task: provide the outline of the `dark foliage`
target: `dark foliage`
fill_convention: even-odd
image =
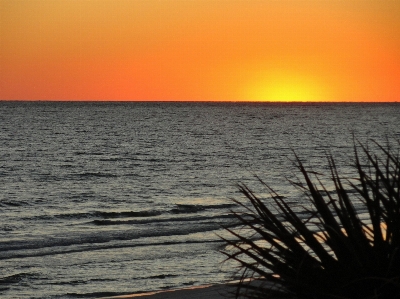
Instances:
[[[354,146],[355,161],[354,166],[356,178],[348,179],[341,176],[333,158],[327,157],[330,171],[329,178],[335,189],[327,191],[326,185],[321,182],[319,175],[305,169],[298,156],[295,163],[302,178],[301,182],[291,182],[293,186],[300,189],[309,199],[312,207],[296,213],[291,206],[268,185],[264,184],[271,196],[263,200],[243,184],[238,187],[252,205],[247,202],[235,201],[241,207],[241,211],[234,213],[240,224],[240,228],[226,228],[233,237],[225,240],[229,246],[223,252],[230,259],[239,263],[241,276],[235,298],[302,298],[306,299],[361,298],[400,298],[400,162],[398,154],[389,145],[384,147],[376,143],[376,153],[361,144]],[[305,212],[310,216],[304,217]]]

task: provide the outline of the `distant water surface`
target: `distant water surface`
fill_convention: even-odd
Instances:
[[[0,298],[88,298],[216,283],[229,280],[233,270],[229,265],[221,264],[224,257],[217,251],[224,247],[217,234],[222,234],[221,225],[232,222],[230,211],[233,207],[229,198],[242,198],[235,186],[240,181],[259,188],[253,175],[258,174],[279,191],[294,205],[303,201],[283,177],[292,177],[293,150],[310,165],[319,170],[326,171],[326,154],[331,153],[336,157],[343,173],[348,173],[352,154],[352,132],[363,142],[371,138],[384,143],[386,136],[400,138],[400,104],[290,104],[220,103],[126,103],[52,102],[0,102]]]

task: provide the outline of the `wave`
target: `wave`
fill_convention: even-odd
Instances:
[[[219,215],[214,217],[212,216],[187,217],[178,217],[161,219],[153,220],[96,220],[92,221],[93,224],[106,226],[107,225],[118,225],[141,224],[158,223],[167,222],[179,222],[202,221],[208,220],[225,219],[235,219],[235,216],[232,214],[227,214],[223,215]]]
[[[178,240],[168,239],[168,241],[155,241],[158,237],[164,236],[168,237],[170,235],[166,235],[161,232],[154,231],[150,233],[129,233],[125,232],[121,232],[116,236],[111,233],[104,233],[100,234],[96,233],[89,236],[78,236],[70,238],[63,237],[58,240],[50,238],[46,240],[25,241],[14,244],[3,244],[8,242],[0,243],[0,260],[5,260],[17,258],[25,258],[47,256],[62,254],[70,254],[74,253],[95,251],[102,250],[112,250],[124,248],[130,248],[152,246],[163,246],[167,245],[216,243],[221,244],[224,242],[220,239],[198,240],[186,240],[182,241]],[[220,226],[216,224],[213,224],[202,227],[193,228],[186,230],[176,231],[171,235],[186,235],[211,231],[218,229]],[[142,238],[151,238],[145,242],[128,242]],[[113,241],[128,241],[126,242],[111,242]],[[155,236],[156,239],[150,239]]]
[[[227,209],[235,207],[235,205],[233,204],[229,204],[209,205],[194,205],[182,204],[178,204],[175,206],[177,207],[170,210],[170,213],[174,214],[189,213],[196,213],[200,211],[208,210],[213,209]]]
[[[178,204],[177,207],[170,210],[170,213],[174,214],[189,213],[196,213],[200,211],[202,211],[206,209],[206,207],[201,205],[190,205]]]
[[[78,156],[82,155],[95,156],[102,156],[106,154],[107,153],[101,152],[87,152],[81,151],[77,151],[73,153],[75,154],[73,155],[78,155]]]
[[[160,211],[154,210],[156,211],[141,211],[133,212],[135,211],[111,212],[95,212],[94,215],[98,217],[107,218],[105,219],[114,218],[125,218],[130,217],[128,218],[145,217],[152,217],[157,216],[162,214],[162,212]]]
[[[20,273],[7,276],[3,277],[0,277],[0,285],[4,285],[18,283],[31,277],[34,277],[38,275],[34,273],[26,273],[22,272],[24,273]]]
[[[136,279],[164,279],[174,277],[178,277],[178,275],[168,274],[166,275],[163,274],[159,275],[144,277],[140,277]]]
[[[67,219],[72,220],[77,220],[95,218],[111,219],[118,218],[133,218],[150,217],[154,217],[162,214],[162,211],[132,211],[112,212],[96,211],[92,212],[76,213],[67,213],[48,215],[42,215],[30,217],[23,217],[22,220],[54,220],[59,219],[63,220]]]
[[[28,217],[23,217],[22,220],[44,220],[65,219],[78,220],[83,219],[98,218],[107,219],[130,218],[148,218],[160,216],[183,214],[194,214],[208,210],[228,210],[236,206],[233,204],[205,205],[194,205],[178,204],[173,207],[169,209],[161,210],[151,210],[129,211],[99,211],[76,213],[64,213],[49,215],[43,215]],[[3,202],[0,204],[7,204],[12,205],[19,206],[19,203],[15,202]],[[22,202],[21,205],[29,204],[28,203]]]
[[[100,158],[99,161],[106,162],[117,162],[126,160],[125,158],[117,157],[108,157],[104,158]]]
[[[236,206],[233,204],[206,205],[198,205],[180,204],[176,204],[174,208],[163,210],[149,210],[141,211],[133,212],[135,211],[123,212],[95,212],[95,216],[100,217],[107,219],[118,218],[129,218],[148,217],[152,217],[171,214],[175,215],[180,214],[194,214],[205,211],[212,210],[218,210],[220,209],[224,210],[228,210]]]
[[[108,178],[113,177],[117,177],[117,175],[112,173],[93,172],[92,172],[85,172],[77,174],[76,174],[77,176],[85,178],[90,177],[99,177],[104,178],[102,177]]]
[[[7,200],[9,201],[5,200],[7,201],[2,201],[0,202],[0,206],[5,207],[14,207],[27,206],[31,205],[27,202],[25,201],[13,201]]]

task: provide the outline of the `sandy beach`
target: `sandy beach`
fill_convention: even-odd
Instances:
[[[231,299],[235,298],[234,294],[232,293],[236,291],[236,285],[237,281],[233,281],[225,284],[208,285],[191,287],[192,288],[186,288],[170,290],[150,292],[144,293],[107,297],[97,298],[100,299],[126,299],[130,298],[145,299],[184,299],[188,298],[193,299]],[[265,280],[254,280],[250,283],[254,286],[260,286],[261,282],[264,286],[268,285],[272,289],[276,289],[277,286],[270,282],[266,282]]]
[[[229,298],[227,293],[234,290],[231,286],[223,284],[219,285],[211,285],[189,288],[173,290],[153,292],[137,294],[108,297],[98,298],[101,299],[122,299],[132,298],[155,299],[184,299],[188,298],[193,299],[224,299]]]

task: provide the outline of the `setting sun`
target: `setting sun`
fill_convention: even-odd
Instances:
[[[299,101],[303,102],[306,101],[325,101],[332,98],[327,89],[323,84],[316,79],[304,74],[298,74],[281,71],[276,71],[250,86],[244,96],[249,100],[254,101],[282,101],[286,102]]]

